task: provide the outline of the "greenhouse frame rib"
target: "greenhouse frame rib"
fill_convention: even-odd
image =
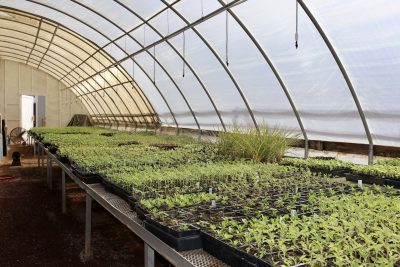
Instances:
[[[209,58],[214,60],[219,73],[224,75],[224,85],[228,85],[235,95],[235,103],[241,116],[256,129],[263,118],[269,120],[268,115],[259,115],[260,103],[255,101],[251,91],[242,76],[224,62],[221,50],[201,26],[226,11],[234,26],[241,31],[241,35],[250,41],[252,51],[257,51],[264,64],[259,69],[273,74],[276,83],[289,108],[285,107],[286,113],[290,109],[305,142],[305,158],[308,154],[308,140],[317,140],[318,130],[310,121],[299,94],[299,89],[294,86],[278,59],[274,58],[275,52],[258,34],[240,13],[242,2],[251,5],[249,1],[233,0],[229,1],[217,0],[202,17],[189,18],[183,11],[182,4],[185,0],[164,0],[150,12],[145,14],[133,5],[123,0],[109,1],[107,5],[121,12],[125,12],[137,20],[130,25],[115,19],[92,4],[75,0],[62,2],[67,5],[36,0],[20,1],[20,4],[12,1],[0,0],[3,9],[29,13],[38,20],[50,21],[64,29],[72,32],[91,47],[90,52],[78,54],[79,59],[73,59],[73,65],[63,60],[57,67],[47,61],[55,62],[53,51],[57,44],[49,43],[47,47],[49,51],[42,54],[37,66],[66,83],[66,89],[72,90],[98,120],[104,124],[138,124],[149,126],[159,123],[173,125],[178,128],[195,128],[200,133],[208,128],[208,116],[212,116],[211,122],[214,128],[219,125],[225,131],[231,123],[236,111],[230,111],[223,102],[215,88],[194,59],[185,57],[176,41],[176,37],[187,31],[194,35]],[[364,106],[365,97],[352,69],[348,66],[342,51],[338,48],[325,24],[321,22],[322,18],[314,16],[319,10],[312,8],[316,5],[313,1],[297,0],[302,12],[308,17],[307,21],[326,46],[325,54],[329,54],[343,80],[343,88],[354,106],[349,107],[347,116],[357,122],[357,135],[339,130],[331,135],[346,139],[356,139],[363,143],[367,141],[369,148],[369,163],[373,163],[374,145],[381,145],[368,107]],[[174,67],[163,60],[163,56],[149,51],[164,45],[166,50],[186,67],[191,76],[186,85],[174,72]],[[163,19],[167,12],[181,22],[167,34],[155,21]],[[67,27],[60,21],[69,21],[91,30],[102,38],[102,42],[78,32],[76,27]],[[143,78],[135,79],[125,64],[130,62],[137,66]],[[150,34],[147,43],[134,34],[145,28],[149,29]],[[190,87],[196,87],[196,93],[204,99],[200,106],[190,94]],[[42,14],[46,9],[61,17],[57,22]],[[24,59],[17,47],[9,59],[15,60]],[[128,49],[120,44],[126,40],[133,44],[134,48]],[[102,23],[92,23],[81,14],[90,14],[91,18]],[[156,76],[149,65],[154,61],[157,66]],[[53,39],[59,38],[58,30],[54,30]],[[268,95],[270,88],[266,85],[263,92]],[[106,52],[109,47],[115,47],[115,51]],[[105,25],[108,31],[104,31],[99,25]],[[117,87],[125,91],[120,93],[116,91]],[[37,27],[37,34],[44,30]],[[146,59],[140,60],[141,55],[146,55]],[[162,105],[163,112],[156,111]],[[104,114],[115,114],[115,116],[104,116]],[[155,97],[159,99],[155,107]],[[101,97],[102,92],[108,96]],[[82,13],[74,12],[79,9]],[[105,80],[104,84],[98,81]],[[170,88],[166,89],[166,83]]]

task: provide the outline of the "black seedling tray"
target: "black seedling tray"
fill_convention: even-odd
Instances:
[[[133,208],[132,205],[131,206],[135,211],[137,213],[137,217],[141,220],[145,220],[146,219],[146,215],[150,214],[149,213],[147,209],[140,204],[139,205],[137,201],[134,206]]]
[[[63,155],[56,154],[57,158],[61,163],[69,165],[70,163],[70,161],[68,157]]]
[[[382,186],[386,185],[385,184],[385,180],[380,178],[375,178],[374,176],[361,174],[353,173],[347,173],[346,176],[346,180],[349,181],[357,183],[359,179],[360,180],[361,180],[366,184],[374,184]]]
[[[133,211],[135,207],[137,201],[133,198],[131,194],[123,188],[115,184],[110,182],[104,177],[102,177],[102,183],[106,190],[111,193],[115,194],[120,197],[124,200],[127,201],[130,206]]]
[[[212,255],[230,266],[235,267],[274,267],[270,264],[247,253],[243,250],[235,248],[221,240],[218,239],[205,232],[201,232],[202,241],[203,245],[203,249],[208,253]]]
[[[75,175],[82,181],[87,184],[89,184],[100,183],[102,179],[101,176],[95,173],[89,173],[82,170],[77,166],[73,164],[71,164],[71,168],[74,175]]]
[[[383,179],[386,186],[390,186],[396,188],[396,189],[400,189],[400,179],[398,180],[389,178],[385,178]]]
[[[318,173],[325,174],[332,176],[345,177],[346,175],[350,170],[351,169],[344,169],[334,170],[330,170],[318,168],[310,168],[310,171],[314,173]]]
[[[178,231],[163,225],[154,220],[148,215],[147,215],[144,222],[145,228],[159,238],[168,245],[178,251],[186,251],[190,250],[199,249],[203,247],[202,240],[199,229],[195,228],[185,231]]]

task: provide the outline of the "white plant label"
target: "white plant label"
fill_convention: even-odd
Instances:
[[[291,215],[293,216],[297,216],[297,210],[293,209],[291,211]]]
[[[361,188],[362,188],[363,181],[362,180],[358,180],[358,187]]]
[[[211,205],[211,207],[215,208],[216,206],[216,201],[214,200],[212,200]]]
[[[210,186],[209,190],[209,194],[212,194],[213,192],[213,190]]]
[[[200,186],[200,182],[197,182],[196,185],[196,186],[199,190]]]
[[[296,184],[295,188],[295,192],[297,195],[298,191],[298,186]]]

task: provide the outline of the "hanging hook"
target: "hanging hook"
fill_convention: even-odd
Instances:
[[[202,20],[204,17],[204,5],[203,0],[201,0],[201,16]]]
[[[154,57],[153,64],[153,84],[156,84],[156,76],[155,78],[156,74],[156,48],[155,50],[156,46],[153,46],[153,59]]]
[[[132,56],[132,77],[133,81],[135,77],[135,65],[134,56]]]
[[[169,35],[170,31],[169,16],[169,7],[167,10],[167,35]]]
[[[183,50],[182,55],[183,59],[182,64],[182,69],[183,77],[185,77],[185,66],[186,50],[186,42],[185,31],[183,31]]]
[[[226,65],[229,66],[229,12],[227,8],[226,13],[226,30],[225,28],[226,32]],[[227,4],[229,4],[229,0],[227,2]]]
[[[298,0],[294,0],[296,1],[296,25],[295,40],[295,48],[298,49],[298,42],[299,38],[298,29],[298,11],[299,13],[298,8]]]

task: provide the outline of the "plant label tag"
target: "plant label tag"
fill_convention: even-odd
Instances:
[[[358,180],[358,187],[361,188],[362,188],[363,181],[362,180]]]
[[[293,209],[291,211],[291,215],[293,216],[297,216],[297,210]]]
[[[199,189],[200,187],[200,182],[197,182],[196,184],[196,188]]]
[[[297,195],[298,191],[298,185],[296,185],[295,188],[295,192]]]
[[[212,194],[213,192],[213,190],[210,186],[209,190],[209,194]]]
[[[211,205],[211,207],[215,208],[216,206],[216,201],[214,200],[212,200]]]

